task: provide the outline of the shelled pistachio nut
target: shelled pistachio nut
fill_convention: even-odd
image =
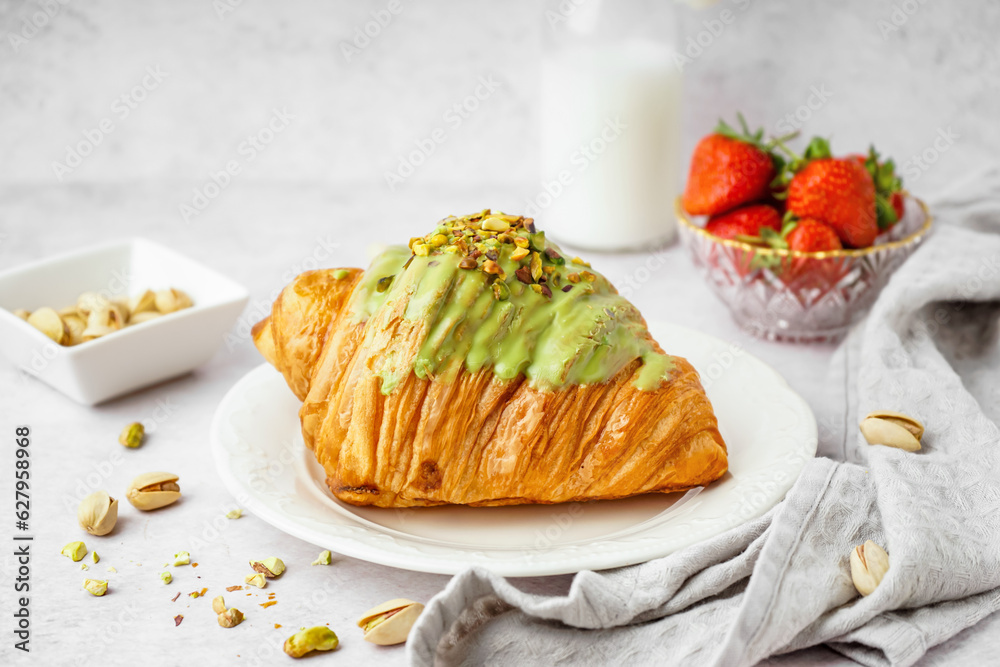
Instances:
[[[124,446],[130,448],[138,448],[142,444],[145,432],[143,424],[138,422],[128,424],[119,435],[119,442]]]
[[[82,541],[75,541],[67,544],[63,547],[60,553],[70,558],[74,562],[80,561],[86,554],[88,550]]]
[[[920,441],[924,432],[924,427],[918,420],[901,413],[886,411],[876,411],[869,414],[860,424],[860,430],[869,444],[890,446],[908,451],[917,451],[921,449]]]
[[[252,575],[246,575],[244,580],[246,584],[254,586],[260,588],[265,588],[267,584],[266,579],[264,575],[260,573],[256,573]]]
[[[235,608],[230,608],[217,615],[218,622],[221,627],[230,628],[240,624],[244,619],[244,614],[239,610]]]
[[[111,532],[116,525],[118,513],[118,501],[110,496],[106,491],[100,490],[85,497],[78,507],[78,520],[81,527],[87,532],[93,535],[102,536]]]
[[[274,578],[280,576],[285,570],[285,566],[283,562],[280,558],[270,557],[259,561],[250,561],[249,563],[255,572],[262,574],[267,578]]]
[[[329,628],[325,626],[316,626],[311,628],[304,629],[286,639],[283,646],[284,652],[293,658],[299,658],[313,651],[328,651],[338,648],[339,640],[336,634]]]
[[[102,596],[106,593],[108,586],[108,582],[105,580],[101,580],[85,579],[82,586],[90,593],[95,596]]]
[[[407,599],[394,599],[377,606],[365,613],[358,622],[358,626],[363,628],[365,640],[378,645],[392,645],[405,642],[411,629],[424,609],[424,605]]]
[[[215,597],[212,602],[212,609],[216,614],[220,614],[224,613],[227,609],[225,605],[224,597],[220,595]]]
[[[887,553],[877,544],[869,540],[862,545],[857,546],[851,553],[850,560],[852,578],[855,586],[859,593],[864,596],[871,594],[879,585],[889,568],[889,558]]]
[[[140,510],[154,510],[168,505],[179,499],[181,494],[178,484],[178,476],[170,473],[162,472],[152,472],[137,476],[129,485],[126,496],[131,504]]]
[[[155,292],[155,307],[161,313],[165,314],[174,312],[192,306],[192,301],[186,293],[180,290],[172,288]]]
[[[70,333],[65,324],[56,311],[51,308],[45,307],[36,310],[27,317],[27,322],[58,344],[62,344],[68,341]]]

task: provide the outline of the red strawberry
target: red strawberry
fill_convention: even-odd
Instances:
[[[847,157],[863,166],[872,178],[876,192],[876,208],[878,225],[881,231],[888,228],[903,218],[904,210],[904,198],[902,194],[902,180],[895,175],[895,165],[892,159],[881,161],[879,154],[872,145],[867,155],[853,154]]]
[[[688,180],[682,201],[685,210],[692,215],[714,215],[728,211],[740,205],[761,199],[769,193],[770,183],[781,166],[781,162],[762,142],[763,130],[751,135],[741,114],[740,121],[743,128],[742,135],[721,120],[714,134],[704,137],[697,145],[692,156]]]
[[[770,228],[777,232],[781,231],[781,217],[775,209],[766,205],[750,205],[719,215],[711,217],[705,227],[706,231],[720,238],[731,239],[741,236],[748,237],[759,237],[762,228]]]
[[[836,232],[828,225],[813,218],[805,218],[797,221],[793,227],[787,233],[785,237],[789,249],[805,252],[819,252],[842,249],[842,244]]]
[[[903,218],[905,211],[904,197],[901,191],[896,191],[891,193],[890,198],[890,203],[896,215],[896,221],[900,220]]]
[[[780,274],[783,282],[794,289],[807,289],[824,288],[834,285],[842,279],[850,264],[842,258],[830,257],[795,257],[786,259]],[[841,242],[833,227],[809,217],[786,224],[784,240],[790,250],[812,253],[837,250],[842,248]]]
[[[827,157],[811,160],[793,176],[789,185],[786,203],[788,211],[801,218],[815,218],[830,225],[837,233],[844,245],[852,247],[866,247],[871,245],[878,234],[875,187],[868,171],[853,159],[837,159]]]

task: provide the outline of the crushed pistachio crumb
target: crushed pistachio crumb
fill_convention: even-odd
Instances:
[[[331,557],[332,555],[330,550],[323,550],[319,555],[310,565],[330,565],[332,561]]]
[[[238,519],[242,517],[243,510],[238,508],[230,511],[225,514],[226,518],[233,520]]]

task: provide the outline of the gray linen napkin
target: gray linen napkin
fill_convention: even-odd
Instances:
[[[911,665],[931,648],[1000,608],[1000,476],[995,472],[1000,444],[1000,347],[997,334],[1000,293],[1000,235],[989,232],[1000,230],[1000,170],[993,170],[936,202],[939,229],[892,278],[865,321],[842,345],[831,365],[831,386],[844,388],[839,413],[819,415],[823,457],[810,462],[784,501],[756,521],[664,558],[617,570],[579,573],[566,596],[549,597],[525,594],[502,578],[476,568],[458,575],[429,604],[408,641],[408,656],[414,665],[751,665],[770,656],[822,643],[866,665]],[[897,410],[915,416],[927,426],[922,452],[913,453],[865,444],[857,431],[858,417],[874,409]],[[890,553],[891,568],[880,586],[869,597],[858,598],[850,577],[849,552],[868,538],[882,545]]]

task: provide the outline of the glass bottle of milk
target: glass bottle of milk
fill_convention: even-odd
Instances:
[[[641,249],[670,243],[676,234],[673,204],[680,184],[681,71],[674,61],[679,15],[673,0],[563,0],[547,5],[542,33],[544,49],[540,82],[540,149],[542,182],[529,203],[529,211],[552,238],[573,247],[599,251]]]

